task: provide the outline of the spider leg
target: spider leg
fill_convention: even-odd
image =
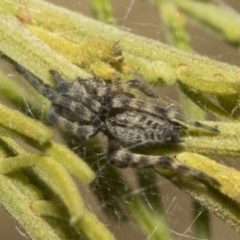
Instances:
[[[77,102],[69,98],[63,94],[61,95],[53,88],[49,85],[44,83],[44,82],[29,71],[20,65],[16,63],[16,68],[29,82],[35,89],[47,98],[52,101],[52,104],[58,105],[64,108],[68,108],[72,113],[76,115],[77,118],[80,118],[86,121],[90,121],[93,119],[94,115],[88,108],[83,105],[84,103]],[[57,81],[58,87],[63,89],[61,90],[67,89],[68,85],[72,85],[67,83],[63,83],[64,79],[62,79],[60,75],[55,71],[51,71],[54,76],[55,81]],[[100,110],[100,104],[99,102],[95,103],[94,101],[95,106]],[[87,99],[85,102],[88,103]]]
[[[167,115],[168,111],[165,109],[139,100],[135,98],[131,98],[126,94],[120,94],[111,100],[110,105],[111,108],[123,109],[127,109],[139,111],[151,114],[164,119],[167,119]]]
[[[197,121],[192,120],[184,117],[179,114],[178,113],[173,111],[169,111],[167,114],[167,118],[172,122],[178,123],[182,125],[185,123],[192,126],[197,128],[201,128],[211,132],[219,133],[220,132],[217,127],[218,126],[212,127],[208,126]]]
[[[135,98],[130,98],[128,95],[124,94],[120,94],[111,100],[110,105],[111,108],[126,109],[134,110],[144,112],[158,117],[164,119],[171,121],[169,122],[174,122],[179,124],[183,126],[186,125],[190,125],[195,127],[198,128],[206,129],[208,131],[219,133],[219,130],[215,127],[211,127],[203,124],[197,121],[195,121],[181,117],[180,115],[173,111],[169,111],[166,109],[159,107],[155,105],[144,102],[139,100]]]
[[[220,183],[218,181],[206,174],[193,168],[187,166],[176,160],[166,156],[161,156],[145,155],[132,153],[122,147],[122,145],[116,140],[114,139],[109,141],[108,156],[108,161],[116,167],[121,168],[125,168],[129,167],[136,168],[158,168],[170,170],[177,174],[181,174],[190,175],[206,182],[213,186],[220,186]]]
[[[94,78],[91,78],[84,80],[78,77],[74,82],[75,87],[76,86],[84,86],[88,93],[95,93],[96,95],[100,97],[107,96],[114,96],[121,93],[126,92],[133,88],[137,89],[142,92],[149,97],[158,98],[158,95],[154,93],[150,90],[148,86],[139,80],[135,79],[127,81],[128,82],[123,82],[111,84],[106,84],[103,80]],[[50,70],[50,72],[53,76],[55,80],[59,82],[64,81],[61,77],[56,71],[52,70]]]
[[[122,82],[109,85],[108,84],[108,88],[104,91],[106,91],[106,94],[113,95],[119,94],[124,92],[128,92],[131,88],[133,88],[137,89],[146,95],[150,97],[157,98],[158,98],[158,95],[151,91],[148,86],[139,80],[135,79],[134,80],[130,80],[126,82]]]
[[[93,93],[95,92],[99,97],[106,96],[114,96],[117,94],[122,93],[127,91],[131,88],[135,88],[141,91],[148,96],[156,98],[159,97],[149,89],[147,85],[136,79],[125,82],[113,84],[106,85],[106,83],[100,80],[93,78],[86,80],[80,79],[82,78],[78,78],[71,84],[67,83],[61,76],[58,72],[54,70],[49,71],[57,83],[57,89],[62,92],[62,95],[65,96],[70,97],[72,100],[79,101],[90,108],[95,112],[99,112],[103,109],[101,103],[94,99],[92,95],[87,92]],[[76,93],[76,88],[78,89],[78,93]]]
[[[15,66],[17,71],[22,74],[31,85],[40,93],[46,97],[51,100],[49,97],[51,97],[55,92],[53,88],[49,85],[45,83],[40,79],[29,71],[19,64],[16,64]]]
[[[85,88],[83,87],[88,84],[87,83],[91,82],[91,79],[87,80],[82,80],[78,78],[71,83],[67,83],[56,70],[49,70],[50,73],[53,77],[57,84],[57,90],[62,93],[62,96],[68,97],[75,101],[80,102],[85,105],[89,108],[96,112],[100,112],[102,109],[101,103],[94,99],[92,95],[87,93]]]
[[[90,125],[80,125],[73,123],[65,118],[61,116],[60,111],[61,111],[59,107],[54,106],[53,105],[49,112],[48,118],[51,123],[55,124],[64,130],[72,133],[81,139],[88,139],[98,133],[99,130],[101,126],[97,127]]]
[[[74,101],[71,99],[55,93],[54,95],[55,96],[51,98],[53,106],[54,105],[55,105],[68,109],[71,113],[72,114],[76,116],[76,120],[83,120],[91,122],[94,117],[96,115],[92,112],[85,106],[82,103]]]

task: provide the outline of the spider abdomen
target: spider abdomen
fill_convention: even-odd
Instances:
[[[123,111],[120,110],[113,112],[107,117],[105,122],[107,128],[111,135],[118,139],[124,146],[133,147],[141,145],[162,145],[166,144],[170,142],[180,142],[182,141],[179,135],[178,130],[173,123],[170,122],[166,119],[161,119],[151,115],[147,115],[141,112],[135,111]]]

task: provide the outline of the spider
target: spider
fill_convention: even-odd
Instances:
[[[161,146],[174,143],[179,144],[183,141],[180,136],[179,131],[188,128],[184,125],[188,124],[198,128],[202,128],[214,132],[218,132],[218,128],[213,128],[202,124],[196,121],[188,120],[183,118],[175,112],[137,99],[133,94],[126,92],[132,88],[137,89],[149,97],[158,98],[145,84],[136,79],[125,82],[110,84],[102,80],[95,77],[84,79],[77,77],[71,84],[63,79],[57,71],[53,70],[49,71],[56,83],[56,89],[44,83],[37,77],[22,66],[17,63],[16,68],[30,83],[39,92],[51,101],[51,106],[48,117],[49,121],[64,130],[72,133],[80,139],[88,139],[101,132],[107,136],[108,142],[107,158],[109,162],[116,167],[123,168],[129,167],[138,168],[155,168],[155,167],[172,170],[175,174],[182,174],[191,175],[208,183],[215,186],[220,186],[219,182],[208,175],[193,168],[187,166],[174,159],[167,156],[160,156],[137,154],[130,151],[130,148],[138,146]]]

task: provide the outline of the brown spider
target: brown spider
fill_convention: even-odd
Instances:
[[[184,140],[180,139],[179,130],[187,128],[181,123],[186,123],[198,128],[203,128],[209,131],[218,132],[217,128],[213,128],[202,124],[196,121],[187,120],[182,118],[176,113],[154,105],[136,99],[134,95],[126,92],[131,88],[136,88],[145,94],[150,97],[158,97],[150,89],[138,80],[132,80],[120,83],[109,84],[102,80],[95,78],[90,78],[85,80],[78,77],[71,83],[66,82],[57,71],[53,70],[49,71],[56,82],[56,89],[44,83],[37,77],[20,65],[16,65],[17,70],[26,78],[35,89],[51,101],[52,105],[49,114],[49,121],[64,130],[72,133],[81,139],[88,139],[100,132],[104,133],[108,138],[109,141],[107,155],[108,161],[115,166],[121,168],[131,167],[138,168],[152,168],[156,167],[166,169],[170,169],[177,173],[183,173],[194,176],[215,186],[219,186],[221,184],[213,178],[204,173],[183,164],[167,156],[159,156],[136,154],[128,150],[128,149],[138,146],[148,146],[156,145],[160,146],[172,143],[180,143]]]

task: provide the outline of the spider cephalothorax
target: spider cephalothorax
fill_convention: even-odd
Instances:
[[[140,100],[136,99],[134,95],[127,92],[130,88],[136,88],[145,94],[150,97],[157,97],[146,85],[137,80],[131,80],[126,82],[110,84],[102,80],[96,78],[82,79],[78,77],[71,84],[64,80],[56,70],[50,70],[50,73],[56,82],[56,89],[44,83],[38,78],[30,72],[21,66],[17,65],[17,70],[24,75],[27,80],[43,95],[50,100],[52,104],[49,114],[49,121],[55,124],[64,130],[71,132],[81,139],[88,139],[99,132],[103,132],[107,136],[109,141],[107,155],[109,162],[117,167],[134,167],[138,168],[147,167],[158,167],[172,170],[179,173],[184,173],[195,176],[208,182],[213,185],[219,185],[217,181],[204,173],[189,167],[167,156],[156,156],[131,153],[130,149],[139,146],[163,145],[183,142],[179,134],[179,130],[186,129],[185,123],[214,132],[219,132],[216,128],[209,127],[198,122],[183,119],[176,113]]]

